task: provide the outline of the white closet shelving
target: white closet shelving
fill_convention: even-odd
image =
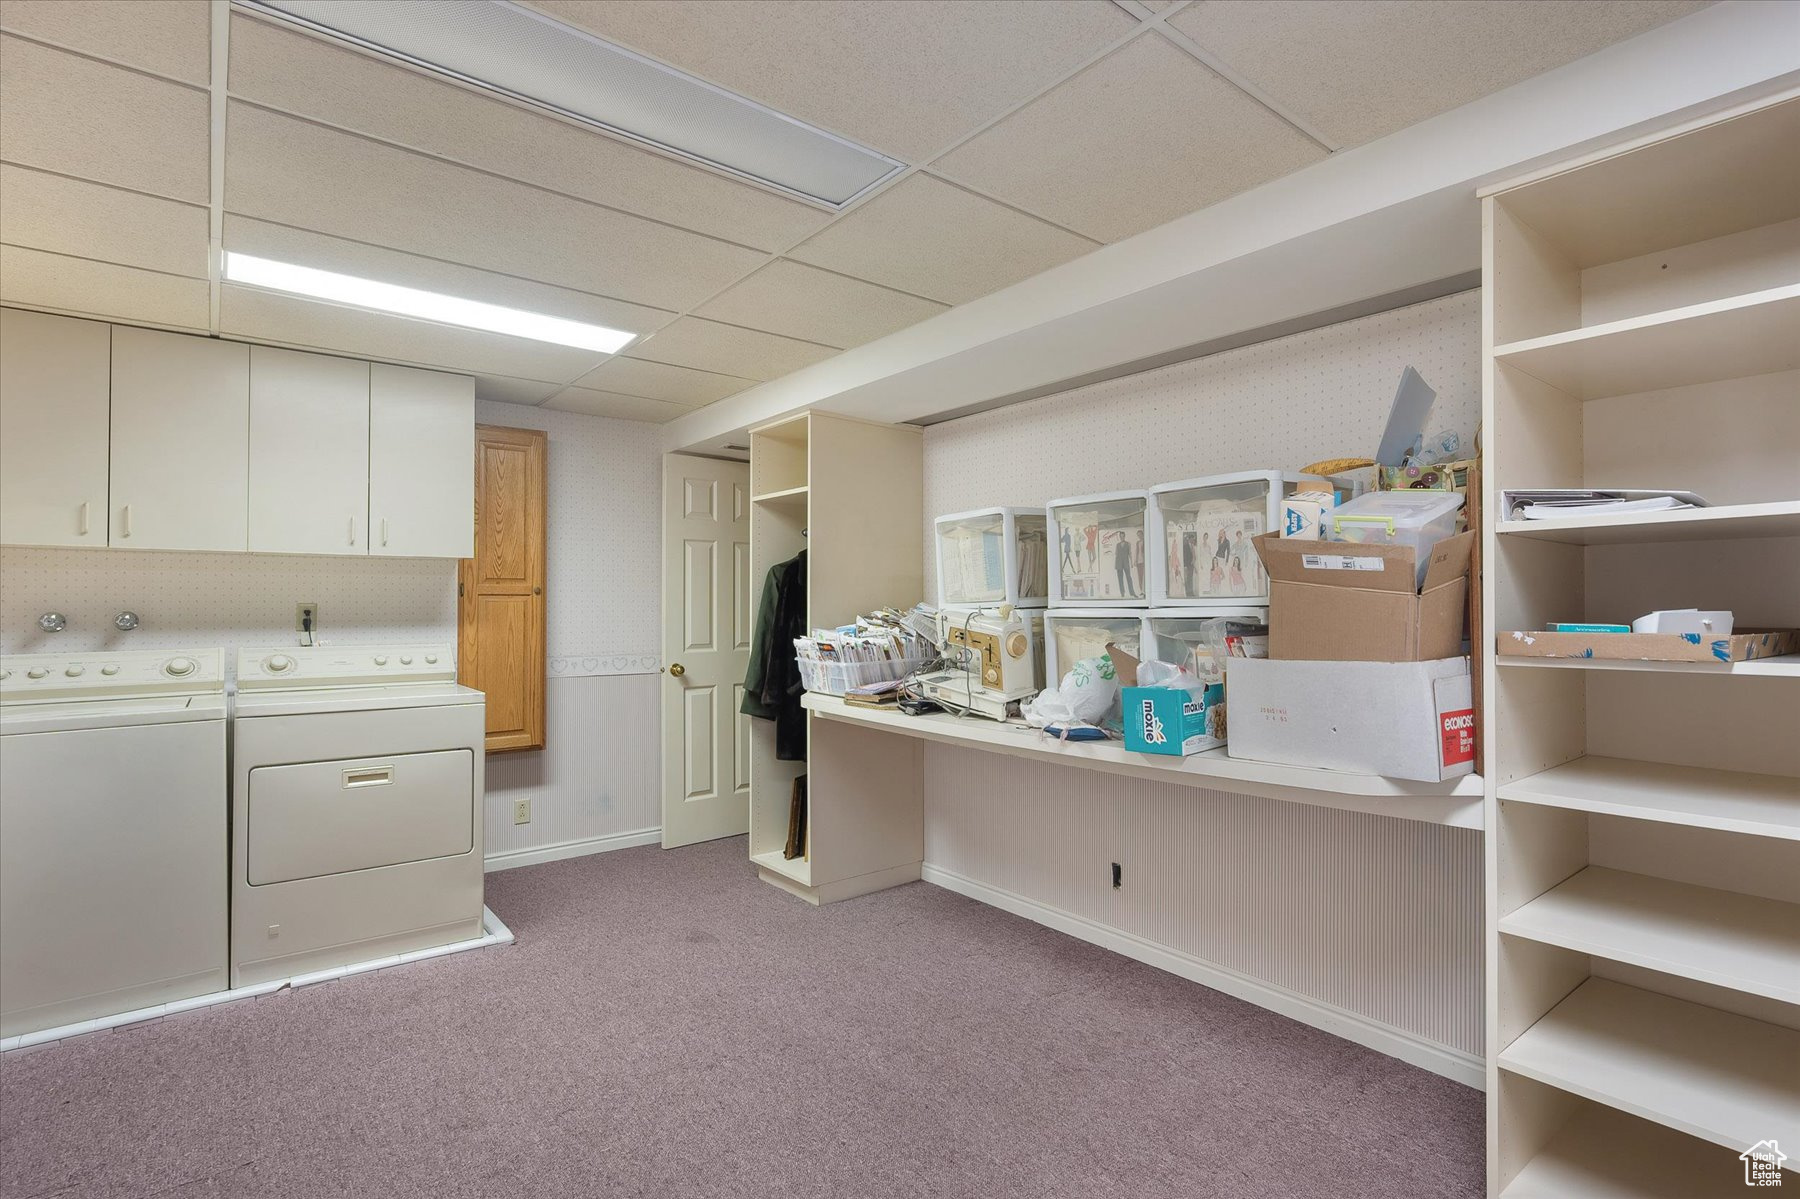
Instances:
[[[1484,667],[1488,947],[1489,1193],[1510,1198],[1722,1194],[1744,1184],[1739,1154],[1766,1139],[1800,1147],[1800,750],[1800,655],[1737,664],[1489,657]],[[1503,185],[1484,195],[1484,393],[1487,511],[1499,517],[1503,489],[1553,487],[1673,488],[1702,494],[1714,507],[1546,522],[1491,519],[1485,532],[1484,609],[1499,640],[1558,621],[1624,621],[1662,607],[1730,608],[1740,628],[1800,627],[1800,225],[1800,93],[1793,93]]]

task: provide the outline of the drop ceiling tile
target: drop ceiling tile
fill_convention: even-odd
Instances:
[[[625,142],[412,69],[241,14],[232,23],[230,87],[233,94],[262,104],[708,235],[767,250],[785,247],[828,222],[830,213],[630,145]]]
[[[837,354],[836,348],[690,316],[681,318],[625,351],[630,357],[698,369],[755,380],[774,379]]]
[[[1107,0],[1063,0],[1054,4],[1027,2],[842,3],[835,0],[800,0],[784,3],[719,3],[714,0],[536,0],[534,7],[782,112],[908,161],[932,155],[1040,90],[1135,26],[1134,18]]]
[[[614,357],[576,381],[583,387],[681,404],[698,405],[712,402],[753,386],[752,380],[626,357]]]
[[[282,261],[605,326],[645,335],[675,319],[674,313],[365,244],[230,214],[224,220],[223,243],[226,249]]]
[[[587,415],[656,423],[666,423],[696,409],[697,405],[687,405],[578,387],[570,387],[543,404],[545,408]]]
[[[203,86],[210,80],[210,5],[204,0],[56,0],[7,0],[0,4],[0,27],[156,74]]]
[[[1151,31],[934,163],[933,170],[1102,241],[1115,241],[1181,216],[1328,156],[1323,149],[1173,43]]]
[[[785,259],[770,263],[695,310],[697,315],[841,348],[849,348],[869,342],[947,310],[947,305]]]
[[[209,322],[209,293],[206,281],[60,255],[17,246],[0,245],[0,302],[153,325],[205,331]]]
[[[590,351],[329,304],[228,284],[221,287],[220,333],[358,357],[412,364],[463,373],[498,375],[524,379],[569,380],[592,368],[603,356]]]
[[[1143,7],[1154,13],[1159,13],[1170,7],[1174,0],[1137,0]]]
[[[791,258],[947,303],[958,304],[984,295],[1094,250],[1097,243],[924,174],[915,174],[852,211],[791,252]]]
[[[235,102],[230,104],[225,203],[230,212],[660,308],[680,310],[709,297],[761,263],[763,256],[755,251]]]
[[[207,277],[208,209],[9,165],[0,165],[0,242],[195,278]]]
[[[478,400],[482,400],[533,406],[540,404],[563,389],[563,384],[558,383],[479,374],[475,377],[475,395]]]
[[[1403,0],[1204,0],[1169,18],[1169,23],[1343,147],[1364,143],[1494,92],[1706,6],[1705,0],[1466,0],[1452,4],[1421,4]]]
[[[0,159],[86,179],[196,203],[209,202],[210,104],[205,92],[10,37],[0,35]]]

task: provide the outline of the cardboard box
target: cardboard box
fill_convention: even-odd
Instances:
[[[1477,534],[1470,532],[1440,541],[1432,550],[1422,584],[1416,591],[1417,565],[1411,546],[1294,540],[1267,533],[1252,540],[1271,579],[1269,656],[1273,660],[1412,662],[1446,659],[1462,653],[1471,554]]]
[[[1437,782],[1474,771],[1476,729],[1467,656],[1416,662],[1285,661],[1250,659],[1234,662],[1227,676],[1230,713],[1229,756],[1274,763]]]
[[[1587,658],[1603,660],[1622,660],[1730,663],[1800,653],[1800,630],[1744,630],[1728,636],[1716,636],[1697,633],[1640,633],[1512,632],[1499,635],[1498,655],[1544,658]]]
[[[1122,692],[1124,738],[1126,749],[1145,753],[1186,756],[1226,744],[1224,733],[1225,687],[1220,682],[1208,686],[1198,698],[1186,690],[1169,687],[1125,687]]]

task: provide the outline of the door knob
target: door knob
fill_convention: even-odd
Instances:
[[[668,669],[671,675],[678,678],[685,675],[685,667],[680,663],[672,663]]]

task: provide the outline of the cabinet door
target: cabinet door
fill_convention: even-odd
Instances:
[[[55,546],[106,545],[110,325],[13,309],[0,309],[0,543]]]
[[[474,425],[473,380],[467,377],[381,364],[371,366],[369,460],[370,554],[393,556],[467,558],[473,553],[474,497],[473,491]]]
[[[475,485],[477,519],[474,551],[459,567],[459,681],[486,694],[487,752],[543,748],[545,741],[545,475],[547,436],[541,431],[480,426],[477,430]]]
[[[113,328],[111,430],[111,546],[136,549],[245,551],[247,547],[249,383],[249,346],[204,338],[117,326]]]
[[[368,553],[369,363],[258,346],[250,350],[249,499],[249,547],[252,551],[321,554],[364,554]]]

